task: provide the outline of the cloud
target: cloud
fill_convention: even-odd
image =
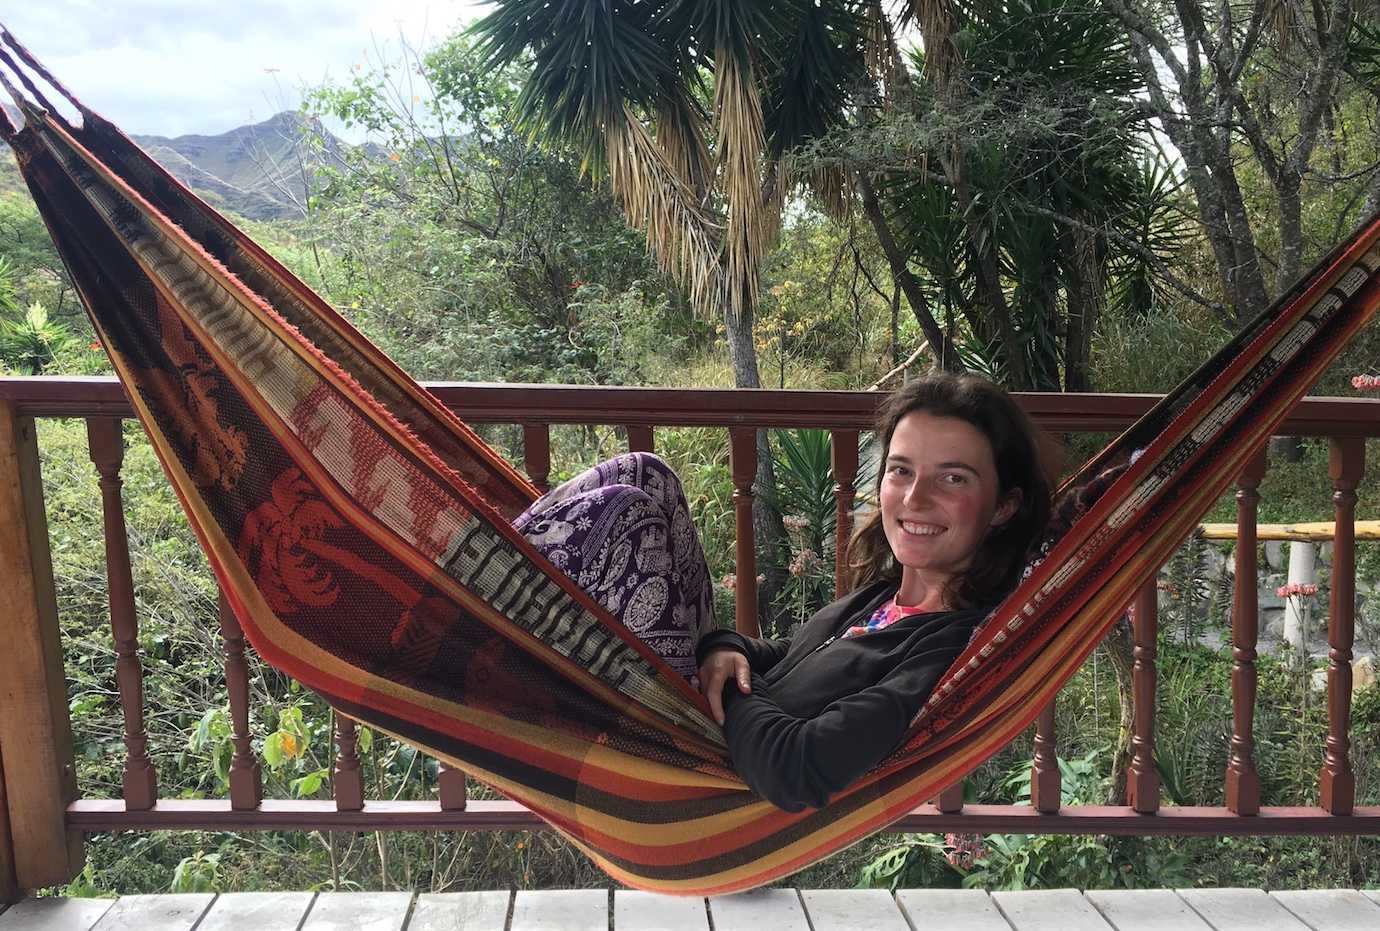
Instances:
[[[177,0],[51,0],[16,5],[5,13],[5,25],[83,102],[130,132],[173,136],[189,133],[219,133],[297,105],[302,87],[346,76],[352,66],[372,56],[376,47],[395,55],[400,35],[414,46],[436,42],[481,13],[486,4],[478,0],[394,0],[386,5],[373,0],[240,0],[236,3]]]

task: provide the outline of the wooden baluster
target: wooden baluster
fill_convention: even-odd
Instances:
[[[548,482],[550,470],[550,429],[548,424],[524,424],[522,428],[523,434],[523,446],[524,466],[529,478],[542,494],[550,490]]]
[[[649,425],[628,425],[626,428],[628,443],[629,452],[654,452],[654,428]]]
[[[1225,778],[1225,803],[1229,811],[1239,815],[1258,815],[1260,791],[1259,779],[1253,755],[1253,724],[1257,687],[1256,654],[1258,634],[1257,506],[1259,499],[1258,488],[1267,468],[1267,453],[1263,449],[1249,461],[1238,480],[1237,501],[1237,536],[1232,621],[1233,664],[1231,677],[1233,709],[1233,732]]]
[[[333,793],[338,811],[360,811],[364,806],[364,798],[361,769],[357,751],[357,728],[354,720],[337,711],[335,715],[336,721],[337,752],[333,772]]]
[[[98,472],[103,511],[108,598],[116,658],[116,678],[120,695],[127,752],[122,777],[122,794],[127,810],[150,810],[157,801],[156,771],[148,753],[148,740],[144,725],[142,671],[138,648],[138,629],[126,527],[123,513],[121,468],[124,452],[120,418],[115,417],[94,417],[87,420],[89,455]]]
[[[734,492],[736,542],[735,629],[744,636],[759,637],[760,631],[757,614],[757,594],[755,544],[752,509],[754,493],[753,486],[757,465],[756,431],[752,428],[734,427],[730,429],[731,449],[731,469]]]
[[[464,771],[441,762],[438,768],[438,791],[440,808],[444,811],[464,811],[467,806],[467,791]]]
[[[1154,752],[1154,731],[1157,678],[1156,662],[1158,625],[1156,580],[1151,577],[1134,598],[1132,612],[1134,646],[1133,657],[1134,728],[1132,742],[1133,756],[1128,770],[1127,785],[1128,802],[1137,813],[1150,814],[1158,811],[1160,787]]]
[[[855,430],[831,430],[832,470],[835,482],[834,491],[836,502],[836,527],[835,592],[840,595],[844,593],[844,578],[847,570],[848,548],[852,526],[851,512],[856,495],[856,481],[858,469],[858,446],[859,432]]]
[[[259,807],[262,797],[262,782],[260,765],[252,749],[249,722],[249,696],[248,673],[242,629],[223,592],[219,599],[219,617],[223,643],[224,663],[231,715],[231,739],[233,748],[229,776],[231,810],[253,810]]]
[[[1355,778],[1350,759],[1349,725],[1353,675],[1351,665],[1355,626],[1355,520],[1356,488],[1364,469],[1364,440],[1359,437],[1332,438],[1329,469],[1334,488],[1335,533],[1333,543],[1329,625],[1328,630],[1329,652],[1327,682],[1329,727],[1320,779],[1320,801],[1323,808],[1335,816],[1352,814],[1355,795]]]
[[[1043,814],[1053,814],[1059,811],[1061,804],[1061,774],[1058,766],[1055,713],[1055,704],[1052,699],[1040,714],[1037,720],[1031,771],[1031,807]]]
[[[964,805],[964,781],[960,780],[942,791],[935,801],[936,808],[942,813],[953,814],[960,812]]]

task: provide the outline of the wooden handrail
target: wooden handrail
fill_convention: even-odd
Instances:
[[[757,389],[702,389],[427,382],[423,386],[469,421],[488,423],[609,424],[664,426],[707,426],[869,428],[885,395],[875,392]],[[133,412],[117,379],[105,376],[76,377],[0,376],[0,401],[12,402],[19,413],[34,417],[112,415],[132,417]],[[1163,397],[1155,394],[1071,394],[1015,393],[1020,405],[1045,429],[1060,432],[1107,432],[1123,430]],[[1312,397],[1300,400],[1278,431],[1280,435],[1380,437],[1380,399]]]

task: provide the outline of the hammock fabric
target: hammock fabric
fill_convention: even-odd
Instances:
[[[342,712],[444,759],[534,810],[623,883],[662,892],[701,895],[747,889],[789,874],[877,831],[955,782],[1027,727],[1320,373],[1380,304],[1380,222],[1373,220],[1075,477],[1076,484],[1145,450],[1048,550],[942,679],[900,750],[821,809],[789,814],[756,797],[736,776],[703,699],[530,545],[508,522],[534,498],[534,488],[284,267],[169,175],[111,124],[77,102],[6,32],[0,56],[24,84],[22,129],[2,128],[104,345],[246,635],[265,660],[317,691]],[[52,108],[16,59],[69,100],[82,117],[77,127]]]

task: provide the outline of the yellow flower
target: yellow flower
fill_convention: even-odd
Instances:
[[[295,758],[301,753],[301,748],[298,739],[295,735],[288,733],[283,733],[281,739],[281,748],[285,757],[291,758]]]

